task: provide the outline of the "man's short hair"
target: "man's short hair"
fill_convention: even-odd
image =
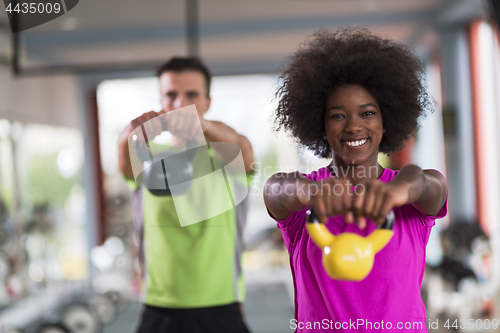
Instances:
[[[156,71],[156,74],[158,78],[165,72],[175,72],[179,73],[187,71],[195,71],[200,72],[204,76],[206,84],[207,92],[207,97],[209,97],[210,93],[211,75],[208,69],[201,61],[201,60],[195,57],[174,57],[167,62],[158,67]]]

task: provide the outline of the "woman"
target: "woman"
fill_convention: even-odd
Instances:
[[[307,175],[297,173],[277,173],[266,182],[264,200],[270,215],[277,221],[289,253],[295,288],[295,318],[289,326],[299,332],[345,331],[365,332],[395,329],[418,332],[427,332],[425,310],[420,295],[420,289],[425,263],[425,249],[434,220],[446,216],[447,187],[445,178],[436,170],[423,170],[415,165],[407,165],[398,172],[383,168],[377,161],[379,152],[390,154],[401,149],[418,127],[418,119],[432,106],[422,83],[423,65],[404,45],[374,35],[364,28],[346,28],[333,32],[320,30],[298,51],[290,57],[282,76],[283,82],[277,94],[279,101],[276,118],[278,129],[288,129],[299,143],[325,158],[332,158],[331,164]],[[358,282],[332,280],[324,271],[321,261],[322,253],[305,231],[306,211],[310,206],[331,233],[352,232],[365,236],[385,221],[387,214],[393,209],[395,216],[394,235],[389,243],[376,255],[373,269],[365,279]]]

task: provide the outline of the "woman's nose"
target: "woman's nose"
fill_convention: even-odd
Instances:
[[[359,132],[361,129],[361,120],[357,117],[349,117],[348,116],[347,121],[345,128],[345,131],[348,132]]]

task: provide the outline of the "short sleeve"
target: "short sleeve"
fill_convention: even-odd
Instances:
[[[443,206],[437,215],[430,218],[438,219],[443,218],[447,215],[447,205],[448,199],[447,197]]]
[[[266,206],[267,211],[270,217],[277,222],[277,227],[282,231],[283,239],[287,248],[289,252],[293,250],[293,246],[298,238],[301,237],[301,230],[303,229],[306,219],[306,209],[301,211],[294,211],[287,219],[283,220],[279,220],[274,217]],[[318,172],[314,171],[310,174],[301,173],[303,176],[315,181],[318,180]]]
[[[433,224],[430,226],[434,226],[435,222],[436,219],[440,219],[446,216],[447,214],[447,206],[449,194],[449,188],[447,184],[447,196],[442,208],[440,210],[436,216],[430,216],[425,214],[419,213],[425,217],[424,219],[426,223],[424,224],[426,225],[430,225],[429,222]],[[440,173],[443,178],[445,179],[444,175],[438,170],[435,170]]]
[[[435,216],[431,216],[421,212],[414,206],[412,204],[404,205],[410,207],[408,213],[412,215],[416,215],[421,222],[423,226],[430,227],[435,226],[435,220],[443,218],[447,215],[447,208],[449,193],[449,189],[447,185],[447,196],[445,201],[439,212]],[[393,172],[392,177],[387,177],[384,181],[388,182],[392,181],[399,172],[398,170]],[[438,170],[434,170],[441,174],[445,178],[443,174]]]
[[[289,217],[284,220],[279,220],[274,217],[270,211],[266,208],[269,215],[269,216],[277,222],[277,227],[281,230],[285,231],[291,227],[295,222],[299,220],[300,215],[304,215],[305,217],[305,210],[303,211],[298,211],[292,212],[292,213]],[[304,214],[299,214],[302,213]]]
[[[136,191],[139,187],[135,181],[134,179],[126,177],[122,178],[124,179],[130,191]]]
[[[435,220],[438,219],[444,218],[447,214],[447,207],[448,197],[447,197],[443,206],[436,216],[432,216],[425,214],[421,212],[416,208],[412,205],[411,205],[419,217],[421,221],[424,226],[431,226],[431,227],[435,225]]]
[[[236,181],[243,186],[250,187],[253,179],[257,172],[257,170],[255,169],[250,170],[252,171],[245,173],[247,174],[238,175],[238,177],[236,177]]]

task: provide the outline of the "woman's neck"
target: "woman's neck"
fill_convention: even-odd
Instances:
[[[373,161],[367,161],[364,163],[356,165],[346,163],[345,161],[334,158],[332,162],[332,168],[334,172],[336,177],[349,180],[355,185],[365,181],[369,179],[374,180],[378,179],[381,175],[384,169],[378,162],[376,159]]]

